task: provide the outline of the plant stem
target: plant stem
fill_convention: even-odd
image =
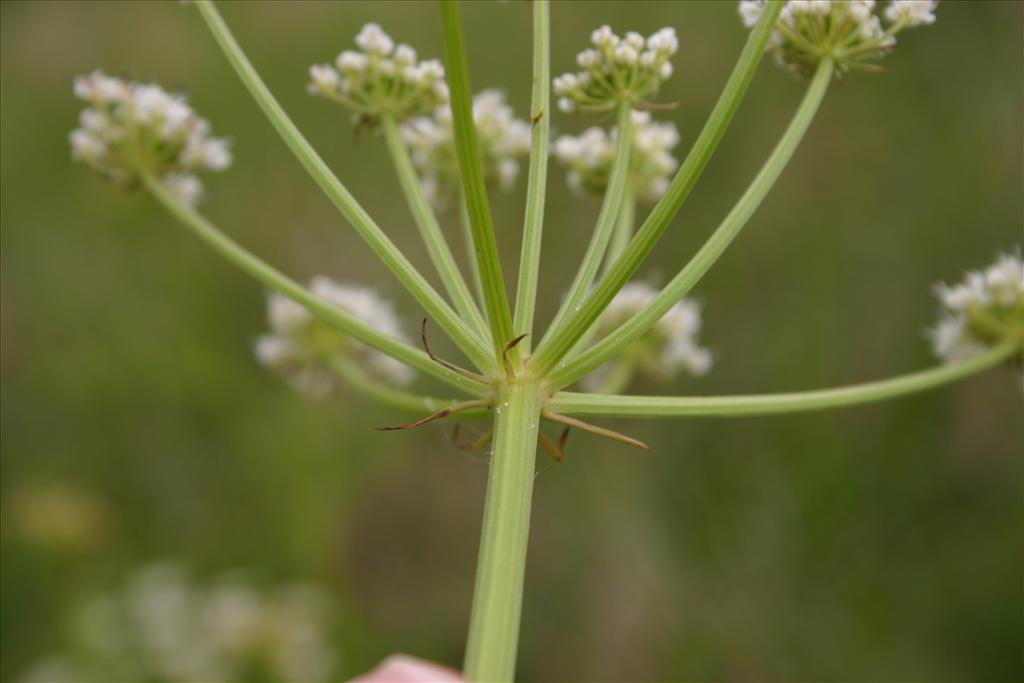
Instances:
[[[624,252],[633,234],[636,209],[636,200],[634,190],[627,184],[620,211],[605,259],[602,274],[607,273],[611,266]]]
[[[476,293],[480,304],[483,305],[484,298],[483,287],[473,241],[472,228],[464,195],[460,190],[458,199],[459,221],[462,232],[466,256],[472,276]]]
[[[820,64],[797,111],[780,140],[753,181],[723,221],[694,256],[648,305],[598,343],[567,363],[552,374],[551,383],[555,389],[567,386],[614,356],[647,331],[700,280],[737,236],[769,191],[792,156],[820,105],[832,77],[833,64],[827,57]]]
[[[330,364],[331,369],[353,388],[370,398],[388,407],[415,414],[430,414],[462,403],[463,399],[443,398],[418,394],[394,388],[367,375],[358,364],[347,358],[338,357],[333,359]],[[484,409],[474,409],[460,412],[459,419],[470,418],[474,419],[491,418],[491,411]]]
[[[260,259],[228,237],[203,216],[179,200],[157,179],[149,175],[143,175],[142,180],[148,191],[174,216],[210,247],[238,267],[264,284],[301,304],[321,319],[357,339],[429,375],[439,379],[470,394],[478,396],[484,393],[484,386],[434,362],[426,353],[400,340],[382,333],[343,310],[318,297],[287,276]]]
[[[769,0],[758,23],[752,32],[722,92],[702,130],[665,194],[657,203],[623,253],[558,335],[552,337],[546,348],[538,351],[530,361],[540,374],[548,373],[597,319],[621,288],[632,276],[668,226],[706,166],[730,122],[752,79],[784,3],[777,0]]]
[[[616,133],[617,137],[616,150],[602,204],[594,230],[581,264],[567,295],[538,347],[538,354],[544,354],[550,340],[559,337],[567,321],[579,308],[581,303],[588,293],[603,260],[614,229],[618,221],[628,182],[630,154],[632,139],[632,108],[630,102],[621,102],[618,107]]]
[[[550,131],[550,43],[549,20],[550,10],[548,0],[533,0],[533,65],[531,110],[532,120],[530,159],[519,273],[514,315],[514,329],[523,333],[532,333],[520,343],[522,356],[528,355],[532,347],[532,337],[539,272],[545,203]]]
[[[880,381],[814,391],[753,395],[685,397],[629,396],[559,392],[548,403],[551,410],[578,416],[649,417],[681,416],[732,417],[815,411],[883,401],[930,389],[965,378],[1004,362],[1019,351],[1019,342],[1008,341],[975,357],[958,363],[945,365]]]
[[[514,381],[499,388],[495,406],[496,419],[471,617],[465,657],[464,674],[469,681],[493,683],[512,681],[514,676],[528,539],[538,433],[543,394],[536,383]]]
[[[314,180],[339,209],[384,264],[462,351],[482,370],[493,368],[495,364],[487,348],[473,333],[469,327],[422,276],[366,212],[324,162],[290,119],[259,76],[210,0],[197,0],[196,4],[211,32],[239,76],[281,137]]]
[[[448,293],[461,317],[475,329],[482,342],[488,339],[488,328],[460,272],[432,208],[423,193],[420,181],[411,160],[394,116],[389,114],[382,117],[381,122],[387,145],[408,204],[431,259]]]
[[[443,32],[443,48],[453,121],[456,152],[472,230],[475,253],[483,286],[484,304],[492,335],[492,343],[495,361],[500,361],[503,346],[514,337],[511,314],[497,247],[483,173],[477,133],[472,110],[472,98],[459,5],[456,0],[441,0],[441,9]]]

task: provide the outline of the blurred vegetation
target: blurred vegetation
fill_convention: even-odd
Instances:
[[[74,607],[148,562],[171,559],[208,575],[243,566],[274,580],[325,584],[341,624],[332,645],[347,676],[398,650],[458,666],[468,617],[486,465],[452,446],[443,427],[383,435],[369,428],[399,417],[352,395],[311,405],[254,362],[249,347],[264,326],[261,289],[208,252],[144,197],[117,192],[68,157],[67,137],[81,106],[71,95],[72,76],[97,68],[187,89],[197,111],[234,139],[235,167],[209,182],[205,211],[253,250],[302,280],[317,273],[376,286],[398,300],[411,329],[421,316],[287,152],[233,74],[194,11],[178,3],[6,2],[0,5],[2,48],[2,237],[2,571],[0,679],[15,680],[35,658],[61,648]],[[927,395],[856,410],[780,418],[620,423],[656,448],[651,456],[573,433],[566,462],[539,466],[524,611],[521,680],[1023,680],[1023,554],[1021,372],[1003,369]],[[705,339],[719,361],[709,377],[636,390],[713,393],[802,389],[882,377],[932,364],[923,333],[936,312],[930,288],[1022,241],[1022,6],[1019,2],[942,2],[936,25],[908,32],[879,77],[860,75],[834,88],[790,167],[738,242],[694,292],[705,304]],[[223,12],[277,96],[351,190],[424,271],[430,270],[379,139],[354,136],[345,113],[304,93],[307,65],[331,60],[369,19],[428,56],[440,55],[438,18],[432,3],[225,2]],[[553,7],[553,73],[562,73],[598,23],[646,32],[672,24],[682,41],[668,93],[686,147],[696,134],[745,38],[732,2],[571,2]],[[801,96],[801,82],[766,61],[714,160],[642,275],[664,280],[686,261],[754,175]],[[522,116],[529,101],[529,10],[524,3],[468,3],[465,20],[475,87],[502,86]],[[552,166],[540,314],[549,317],[575,268],[598,203],[572,197]],[[493,199],[507,275],[517,266],[523,182],[515,194]],[[577,131],[591,122],[558,115],[557,131]]]

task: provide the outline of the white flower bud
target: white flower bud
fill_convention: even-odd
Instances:
[[[636,64],[639,58],[639,56],[636,50],[628,45],[620,45],[615,51],[615,58],[618,63],[630,66]]]
[[[743,24],[746,28],[751,28],[755,26],[763,13],[764,7],[764,0],[742,0],[739,4],[738,10]]]
[[[312,94],[327,94],[335,92],[337,90],[340,78],[339,74],[330,65],[312,65],[309,70],[310,76],[310,83],[306,89]]]
[[[189,206],[193,206],[197,204],[203,193],[203,189],[201,181],[193,175],[187,174],[174,173],[166,175],[162,179],[164,184],[171,193],[180,201]]]
[[[417,55],[415,50],[411,46],[404,44],[399,44],[395,51],[394,58],[395,62],[401,65],[409,65],[414,64],[417,60]]]
[[[393,41],[381,28],[378,24],[370,22],[364,25],[355,40],[356,44],[367,53],[383,56],[389,55],[394,47]]]
[[[893,0],[886,9],[885,18],[893,24],[901,22],[908,27],[933,24],[936,19],[934,12],[938,4],[936,0]]]
[[[337,55],[336,62],[337,68],[343,72],[357,73],[361,72],[367,68],[369,64],[369,58],[364,54],[352,51],[346,50]]]

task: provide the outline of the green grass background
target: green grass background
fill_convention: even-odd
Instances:
[[[263,291],[189,237],[147,198],[116,191],[69,158],[66,138],[82,105],[71,96],[72,77],[96,68],[187,89],[194,107],[234,140],[235,166],[209,181],[204,211],[254,251],[302,280],[319,273],[375,286],[397,300],[411,330],[422,315],[298,166],[235,77],[193,9],[173,2],[5,2],[0,6],[2,225],[2,570],[0,679],[11,680],[33,659],[60,646],[68,613],[83,596],[108,587],[144,561],[177,557],[203,573],[244,566],[281,581],[314,580],[330,586],[341,625],[334,644],[348,676],[397,650],[459,665],[475,564],[486,464],[450,445],[442,426],[385,435],[370,428],[402,417],[347,393],[320,405],[307,403],[254,362],[249,348],[264,326]],[[923,396],[840,412],[775,418],[612,423],[655,446],[652,456],[576,433],[561,465],[542,462],[537,480],[520,655],[521,680],[1015,681],[1023,679],[1022,374],[1007,367]],[[860,75],[834,88],[790,166],[740,239],[693,293],[705,304],[705,340],[718,359],[710,376],[636,391],[714,393],[801,389],[879,378],[932,364],[924,331],[937,314],[930,288],[1022,241],[1022,5],[1017,2],[947,2],[934,26],[907,32],[880,77]],[[354,136],[345,113],[304,93],[307,65],[331,60],[369,19],[429,57],[440,55],[439,20],[433,3],[235,2],[222,11],[281,102],[355,195],[425,272],[430,268],[379,139]],[[699,130],[745,38],[732,2],[558,2],[553,8],[553,74],[567,70],[597,24],[647,33],[670,24],[681,37],[675,75],[664,91],[687,148]],[[802,83],[766,60],[711,165],[641,273],[662,282],[686,262],[756,172],[801,97]],[[473,84],[504,87],[521,116],[529,108],[530,22],[527,4],[474,2],[464,9]],[[574,273],[598,205],[569,195],[561,169],[551,168],[539,315],[548,318]],[[32,494],[41,490],[69,491],[92,506],[71,543],[40,539]],[[507,278],[516,271],[524,182],[513,195],[494,197],[495,220]],[[556,114],[554,131],[576,132],[591,122]]]

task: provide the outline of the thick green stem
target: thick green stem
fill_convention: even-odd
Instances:
[[[512,681],[514,676],[529,530],[538,429],[544,394],[536,383],[514,382],[500,387],[495,404],[495,431],[488,480],[477,572],[465,659],[464,674],[469,681],[492,683]]]
[[[580,307],[581,303],[588,293],[604,258],[611,237],[619,218],[628,183],[630,154],[632,139],[632,107],[630,102],[621,102],[618,109],[616,133],[617,137],[616,150],[602,204],[594,230],[581,264],[567,295],[539,345],[539,353],[543,354],[550,340],[560,335],[566,323]]]
[[[972,359],[880,381],[822,390],[758,395],[681,397],[629,396],[559,392],[548,402],[551,410],[577,416],[652,417],[689,416],[732,417],[815,411],[878,402],[930,389],[965,378],[1004,362],[1020,350],[1020,341],[1008,341]]]
[[[432,208],[424,194],[418,177],[396,121],[392,115],[384,115],[381,120],[387,145],[408,204],[430,257],[449,295],[461,317],[470,323],[482,342],[488,339],[488,328],[460,272]]]
[[[526,205],[514,317],[514,328],[521,333],[532,333],[520,343],[522,356],[528,355],[532,347],[532,335],[539,273],[548,163],[548,151],[550,132],[550,61],[549,0],[533,0],[533,65],[531,113],[533,121]]]
[[[469,327],[422,276],[366,212],[324,162],[290,119],[266,86],[210,0],[197,0],[196,4],[211,32],[242,81],[286,144],[314,180],[339,209],[374,252],[438,325],[467,356],[482,370],[494,367],[495,363],[486,346],[480,341]]]
[[[382,333],[343,310],[318,297],[232,240],[200,214],[180,201],[156,178],[145,174],[142,179],[148,191],[174,216],[210,247],[229,261],[267,286],[287,296],[308,309],[319,318],[361,341],[427,374],[474,395],[482,395],[486,389],[483,385],[438,364],[425,353],[400,340]]]
[[[459,5],[456,0],[441,0],[443,34],[443,48],[453,121],[456,152],[471,225],[475,252],[483,286],[485,308],[492,335],[492,344],[495,362],[500,360],[503,346],[517,335],[513,332],[512,319],[498,252],[484,178],[477,134],[472,108],[472,98]]]
[[[704,169],[728,126],[754,75],[784,3],[777,0],[769,0],[757,25],[752,32],[728,80],[705,125],[665,194],[657,203],[623,253],[558,335],[552,337],[547,345],[536,353],[530,361],[540,375],[550,372],[601,314],[624,284],[632,277],[678,211]]]
[[[551,385],[556,388],[567,386],[616,355],[656,324],[672,306],[688,292],[712,266],[740,232],[772,187],[801,141],[825,94],[832,76],[833,66],[831,60],[826,59],[821,62],[800,105],[785,132],[760,171],[734,207],[697,253],[687,264],[658,294],[653,301],[597,344],[565,364],[552,374]]]

